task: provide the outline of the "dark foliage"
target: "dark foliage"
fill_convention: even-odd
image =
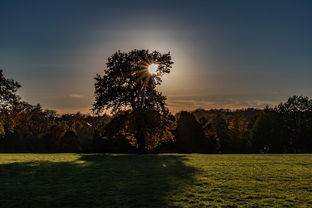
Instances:
[[[150,94],[144,97],[147,101],[140,104],[128,101],[126,97],[130,95],[126,91],[122,102],[110,100],[110,105],[118,106],[128,102],[130,110],[120,110],[112,116],[105,115],[99,116],[84,115],[79,113],[73,114],[58,115],[53,111],[44,109],[39,105],[32,105],[21,101],[15,91],[21,86],[13,80],[6,79],[0,70],[1,85],[0,138],[0,152],[36,152],[40,153],[51,152],[98,152],[135,153],[139,142],[143,142],[143,147],[154,153],[169,152],[196,153],[312,153],[312,100],[307,97],[299,96],[292,96],[287,101],[275,107],[262,110],[256,109],[245,109],[232,111],[225,109],[219,109],[205,110],[199,109],[192,112],[180,112],[174,117],[168,113],[163,102],[153,101],[154,97]],[[118,57],[123,60],[125,54],[118,52],[110,61],[113,66],[120,66],[113,61]],[[150,54],[145,51],[135,51],[131,53],[149,55],[162,56],[156,52]],[[131,109],[131,105],[136,105],[135,110]],[[102,82],[106,75],[97,81]],[[152,86],[151,91],[158,93]],[[98,111],[104,107],[98,106]],[[159,78],[154,82],[161,82]],[[144,138],[143,141],[136,138]]]
[[[20,99],[18,95],[16,95],[17,90],[21,87],[19,83],[11,79],[8,79],[4,77],[3,72],[4,71],[0,70],[0,110],[7,110],[12,108],[17,104]]]
[[[252,138],[254,143],[254,147],[259,151],[275,153],[308,153],[312,152],[312,100],[307,97],[297,96],[291,96],[287,102],[279,104],[277,107],[271,109],[267,109],[258,117],[252,130]]]
[[[204,130],[202,127],[191,113],[183,111],[180,115],[177,124],[178,126],[176,132],[176,141],[177,151],[183,153],[190,153],[195,152],[204,153],[208,152],[210,148],[208,139],[206,138],[204,134]]]
[[[125,54],[119,51],[109,57],[103,76],[99,75],[95,76],[95,102],[92,108],[97,114],[104,110],[111,110],[114,115],[107,133],[115,136],[122,135],[129,139],[131,143],[137,146],[139,152],[143,153],[148,149],[152,149],[158,145],[161,140],[167,141],[173,139],[170,131],[175,125],[170,121],[168,110],[166,106],[166,97],[156,90],[156,86],[162,84],[161,76],[170,73],[173,64],[170,53],[162,54],[156,51],[150,52],[147,50],[133,50]],[[153,64],[157,64],[157,70],[153,73],[147,69]]]

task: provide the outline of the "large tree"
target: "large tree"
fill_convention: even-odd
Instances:
[[[108,130],[114,135],[118,134],[123,134],[137,145],[139,152],[144,152],[145,148],[151,149],[157,145],[162,140],[168,140],[172,139],[171,130],[173,126],[173,122],[169,118],[169,112],[166,106],[166,97],[156,90],[156,86],[161,84],[163,75],[170,73],[173,64],[170,53],[162,54],[156,51],[150,52],[147,50],[134,50],[124,53],[119,51],[108,58],[103,77],[97,73],[95,87],[95,102],[93,106],[93,110],[98,113],[104,110],[109,110],[115,115]]]

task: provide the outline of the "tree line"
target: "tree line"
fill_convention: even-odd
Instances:
[[[245,109],[232,111],[230,110],[196,110],[192,112],[183,112],[179,113],[177,121],[177,127],[175,134],[174,148],[176,152],[182,152],[189,153],[193,152],[210,153],[312,153],[312,99],[302,96],[292,96],[286,101],[274,107],[267,107],[264,109]]]
[[[163,140],[150,148],[148,152],[159,153],[166,152],[193,153],[312,153],[312,100],[307,97],[299,96],[292,96],[286,101],[275,107],[267,107],[263,109],[245,109],[232,111],[225,109],[216,109],[208,110],[198,109],[191,112],[183,111],[170,118],[175,127],[169,130],[173,136],[171,140]],[[2,95],[0,122],[0,152],[32,152],[37,153],[60,152],[82,152],[133,153],[137,152],[137,143],[125,133],[116,133],[116,126],[126,123],[120,122],[120,116],[105,115],[85,115],[80,113],[59,115],[54,111],[44,109],[39,105],[31,105],[22,101],[12,93],[5,103]],[[1,81],[1,90],[5,89]],[[2,79],[4,78],[1,70]]]
[[[32,105],[23,101],[17,94],[17,90],[21,87],[18,82],[6,78],[0,69],[0,152],[103,152],[144,153],[148,152],[159,153],[163,152],[198,153],[305,153],[312,152],[312,99],[302,96],[294,96],[274,107],[267,107],[263,109],[244,109],[232,111],[227,109],[216,109],[206,110],[200,109],[190,112],[182,111],[173,116],[166,106],[166,97],[155,89],[161,84],[163,75],[170,73],[173,64],[170,53],[162,54],[156,51],[150,52],[146,50],[133,50],[127,53],[117,52],[109,57],[103,75],[95,75],[95,101],[93,105],[93,115],[84,115],[80,113],[59,115],[55,111],[43,109],[40,104]],[[103,114],[103,110],[110,110],[111,115]],[[149,70],[152,65],[153,70]]]

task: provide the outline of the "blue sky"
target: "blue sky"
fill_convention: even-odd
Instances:
[[[19,81],[22,86],[20,93],[23,99],[33,104],[40,103],[46,108],[55,109],[60,113],[81,111],[87,113],[93,102],[94,81],[93,77],[98,73],[102,74],[107,58],[117,50],[128,51],[134,49],[146,49],[164,52],[170,51],[175,63],[172,71],[164,80],[163,85],[158,88],[168,96],[168,104],[172,111],[187,110],[198,108],[223,108],[264,107],[265,104],[274,105],[295,94],[312,97],[312,83],[310,79],[312,75],[312,3],[308,1],[233,1],[227,0],[204,1],[200,0],[178,1],[104,1],[54,0],[28,1],[0,0],[0,68],[4,70],[5,75]]]

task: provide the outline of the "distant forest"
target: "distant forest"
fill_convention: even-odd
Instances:
[[[312,100],[306,97],[298,96],[289,97],[288,102],[282,103],[275,107],[268,107],[264,109],[245,109],[232,111],[227,109],[197,110],[189,112],[183,111],[178,113],[172,118],[176,123],[176,127],[172,132],[174,136],[173,140],[160,143],[157,147],[148,151],[155,153],[168,153],[172,152],[185,153],[312,153]],[[63,152],[77,152],[133,153],[137,151],[135,145],[122,134],[109,136],[110,121],[114,118],[108,115],[95,116],[78,114],[57,115],[55,111],[45,110],[39,105],[31,105],[22,101],[17,108],[1,112],[0,139],[0,152],[27,152],[40,153]]]

